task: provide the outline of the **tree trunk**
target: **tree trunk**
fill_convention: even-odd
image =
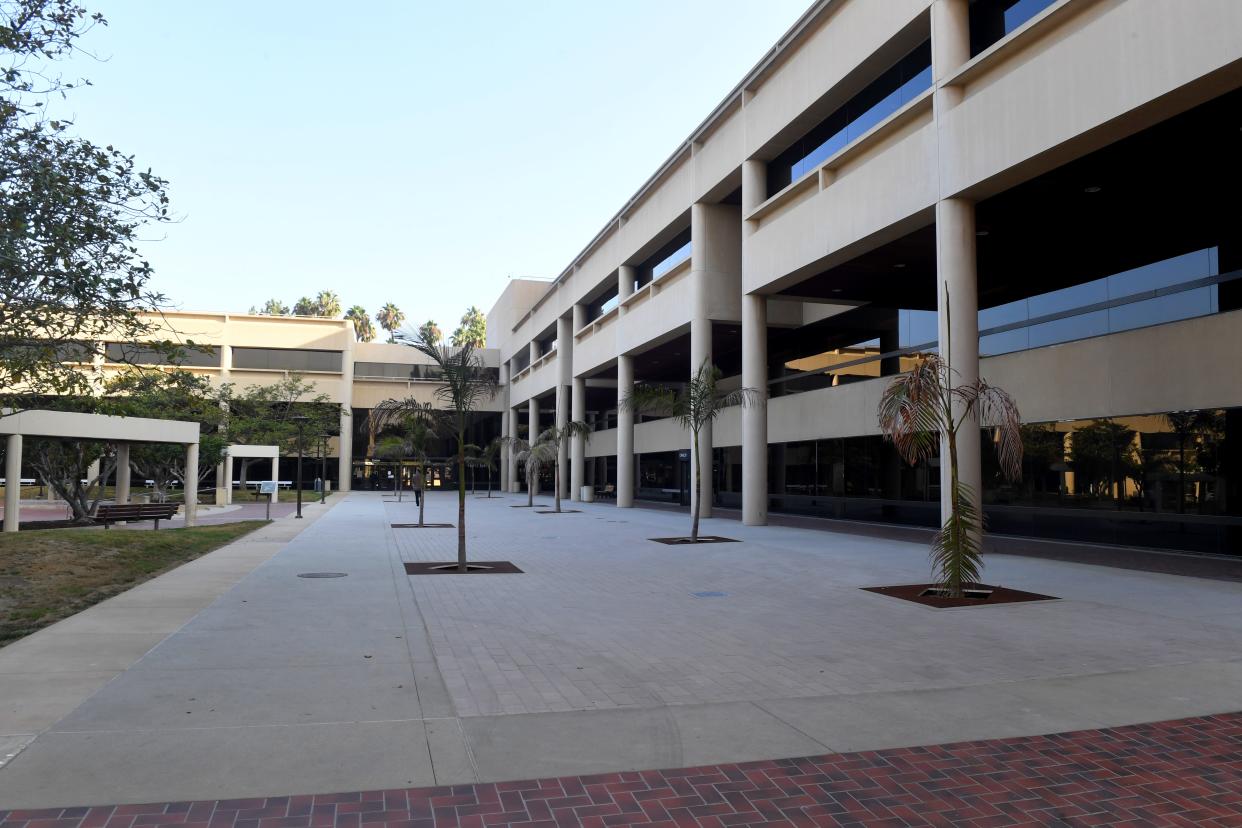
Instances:
[[[491,467],[489,466],[487,470],[487,496],[490,500],[492,496],[491,471]]]
[[[528,496],[528,507],[533,507],[534,485],[534,480],[537,478],[537,474],[532,474],[530,465],[528,461],[527,470]]]
[[[424,524],[424,513],[426,500],[428,492],[426,466],[419,467],[423,482],[423,491],[418,495],[419,507],[419,523],[420,529]]]
[[[559,460],[554,463],[553,469],[554,485],[554,490],[555,512],[561,513],[561,493],[559,481]]]
[[[699,530],[699,511],[701,476],[700,477],[699,436],[697,430],[692,430],[692,455],[694,463],[694,479],[695,483],[692,495],[691,512],[692,516],[691,537],[692,541],[697,543]]]
[[[958,458],[956,448],[956,432],[948,430],[947,437],[951,477],[950,503],[952,511],[947,519],[952,520],[959,507],[959,498],[960,494]],[[963,594],[963,586],[959,576],[954,575],[942,585],[951,598],[961,598]],[[960,556],[963,552],[963,540],[960,531],[954,530],[950,536],[950,545],[954,555]],[[954,521],[953,526],[959,525]],[[955,567],[954,572],[959,571]]]
[[[395,490],[398,502],[402,502],[402,498],[403,488],[401,479],[401,475],[403,470],[400,464],[398,464],[396,471],[394,475],[395,481]]]
[[[466,531],[465,518],[466,498],[464,430],[460,430],[459,435],[458,468],[458,490],[459,494],[458,513],[458,571],[463,574],[468,572],[466,548]]]

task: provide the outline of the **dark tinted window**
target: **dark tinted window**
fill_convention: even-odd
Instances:
[[[327,351],[299,349],[245,348],[235,347],[233,351],[233,367],[241,369],[258,369],[299,371],[340,372],[342,368],[342,354],[338,351]]]
[[[932,86],[930,42],[925,42],[903,58],[769,163],[768,170],[768,191],[769,197],[801,177]]]
[[[105,347],[105,360],[112,363],[124,363],[138,365],[167,365],[172,364],[195,367],[219,367],[220,363],[219,351],[207,352],[202,350],[187,348],[180,348],[171,354],[138,343],[108,343]]]

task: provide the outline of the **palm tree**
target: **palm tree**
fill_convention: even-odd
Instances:
[[[381,328],[389,334],[388,343],[395,343],[394,332],[398,330],[405,321],[405,315],[395,304],[388,302],[382,306],[381,310],[376,314],[375,318],[379,323]]]
[[[684,428],[690,432],[695,485],[691,505],[691,542],[698,542],[701,481],[700,435],[702,430],[716,419],[724,408],[739,405],[745,407],[764,404],[765,400],[762,390],[745,387],[726,392],[717,388],[722,373],[708,360],[704,360],[692,378],[682,388],[654,385],[637,385],[622,401],[622,406],[631,411],[672,417]]]
[[[559,452],[554,444],[544,441],[538,440],[533,444],[523,438],[515,438],[511,441],[516,452],[514,462],[524,468],[527,480],[528,498],[527,507],[533,507],[533,499],[541,468],[547,464],[557,465]]]
[[[317,311],[316,315],[329,318],[335,318],[341,316],[342,312],[342,306],[339,297],[335,292],[328,290],[319,291],[315,301]]]
[[[376,444],[375,456],[385,459],[414,459],[417,471],[427,480],[428,449],[430,442],[436,435],[436,427],[443,423],[442,412],[436,411],[430,403],[420,403],[412,398],[402,400],[385,400],[371,410],[368,421],[369,429],[373,435],[387,426],[398,425],[403,429],[400,437],[385,437]],[[426,487],[419,500],[419,527],[423,526],[426,500]],[[399,455],[393,457],[399,447]]]
[[[541,433],[537,439],[536,446],[550,446],[550,450],[546,453],[551,459],[540,458],[541,462],[549,462],[553,470],[553,479],[555,511],[561,513],[561,492],[559,480],[560,454],[563,447],[570,440],[576,437],[589,435],[591,431],[590,427],[587,423],[579,421],[570,421],[561,427],[550,427]]]
[[[398,335],[398,340],[414,348],[431,359],[441,374],[435,395],[444,408],[436,409],[431,403],[421,403],[412,397],[401,400],[386,400],[373,410],[382,419],[422,419],[440,433],[452,435],[457,442],[458,512],[458,572],[469,572],[466,550],[466,526],[465,517],[466,495],[466,433],[471,414],[485,401],[494,398],[498,390],[497,378],[486,369],[478,349],[469,344],[458,349],[432,344],[419,337]]]
[[[442,339],[442,332],[434,320],[428,320],[419,327],[417,334],[419,340],[430,345],[438,345]]]
[[[952,382],[954,371],[938,354],[929,354],[912,372],[895,378],[884,391],[879,408],[879,426],[906,462],[914,465],[935,455],[943,438],[946,444],[950,474],[950,510],[932,542],[931,557],[939,584],[947,597],[961,598],[966,585],[979,582],[982,566],[981,536],[984,527],[975,490],[960,480],[957,439],[961,427],[978,428],[978,423],[994,427],[997,456],[1002,474],[1013,482],[1021,479],[1023,451],[1019,411],[1013,399],[1004,391],[981,380],[955,386]]]
[[[505,438],[497,437],[488,443],[482,450],[478,457],[478,465],[487,470],[487,498],[492,498],[492,488],[491,473],[497,469],[501,452],[507,444]]]
[[[318,316],[318,306],[315,300],[309,297],[303,296],[296,301],[293,307],[292,314],[298,316]]]
[[[357,339],[363,342],[371,342],[375,337],[375,332],[370,317],[365,309],[359,305],[353,305],[343,316],[352,322]]]
[[[385,437],[376,444],[375,455],[379,459],[392,462],[397,466],[394,475],[394,493],[400,503],[403,489],[401,484],[402,470],[402,462],[408,455],[408,447],[406,441],[400,437],[395,435]]]

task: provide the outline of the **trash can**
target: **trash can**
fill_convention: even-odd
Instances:
[[[580,501],[585,502],[594,502],[594,487],[592,486],[585,485],[580,487]]]

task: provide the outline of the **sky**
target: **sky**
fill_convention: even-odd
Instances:
[[[169,180],[176,223],[147,229],[142,251],[156,270],[152,285],[180,309],[242,312],[273,297],[288,303],[326,288],[373,313],[390,300],[405,312],[409,326],[434,318],[447,333],[472,303],[487,313],[510,277],[555,277],[806,9],[810,0],[532,0],[528,2],[383,0],[358,5],[299,0],[83,0],[109,20],[80,42],[87,51],[61,68],[65,76],[88,77],[93,85],[73,92],[56,113],[73,117],[77,133],[99,144],[113,144]]]

